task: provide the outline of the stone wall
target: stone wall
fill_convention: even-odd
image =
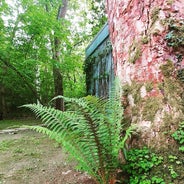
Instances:
[[[140,127],[143,143],[154,147],[161,146],[163,142],[165,146],[169,146],[171,142],[170,135],[178,126],[178,123],[184,119],[184,0],[106,0],[106,4],[111,42],[112,42],[115,73],[121,80],[123,88],[123,101],[125,108],[125,119],[131,123],[136,123]]]

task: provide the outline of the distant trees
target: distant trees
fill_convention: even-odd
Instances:
[[[38,102],[42,104],[48,104],[51,98],[57,95],[63,95],[71,97],[79,97],[85,95],[85,76],[83,72],[84,50],[90,39],[92,39],[94,34],[99,30],[104,22],[104,15],[99,10],[104,6],[96,0],[85,1],[81,0],[80,6],[78,1],[71,1],[65,0],[61,1],[57,0],[52,1],[48,0],[40,0],[36,1],[20,0],[15,1],[11,5],[1,0],[0,15],[0,90],[1,94],[0,101],[1,107],[0,112],[14,111],[20,105],[28,103]],[[63,103],[60,99],[56,101],[55,107],[60,110],[64,109]],[[95,19],[99,20],[99,23]]]

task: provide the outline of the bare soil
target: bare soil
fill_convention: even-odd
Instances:
[[[94,184],[94,182],[87,174],[79,172],[75,169],[76,164],[73,162],[67,160],[67,153],[63,152],[61,147],[52,140],[41,134],[35,132],[31,130],[20,130],[16,131],[0,132],[0,184]]]

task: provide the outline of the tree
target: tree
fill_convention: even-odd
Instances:
[[[1,76],[5,89],[7,98],[12,104],[11,95],[15,94],[14,88],[19,89],[19,94],[22,94],[21,99],[26,99],[21,101],[14,105],[17,106],[22,104],[19,103],[26,103],[30,95],[30,101],[34,102],[37,100],[43,104],[47,104],[54,95],[63,94],[63,90],[67,96],[81,96],[85,93],[84,88],[84,75],[82,71],[83,55],[77,55],[82,51],[76,51],[75,45],[77,45],[74,39],[76,34],[71,36],[70,27],[71,23],[63,16],[67,13],[62,11],[62,5],[60,1],[39,1],[37,2],[22,0],[14,2],[16,3],[12,6],[7,4],[1,9],[3,20],[1,21],[2,33],[0,48],[1,55],[0,57],[2,66],[1,70],[6,67],[6,81],[4,75]],[[28,89],[20,89],[23,83]],[[7,92],[10,87],[13,94],[8,94]],[[54,89],[55,88],[57,93],[54,94]],[[11,87],[11,83],[16,85]],[[10,16],[14,16],[14,18],[9,18]],[[6,12],[6,18],[4,18]]]
[[[55,91],[55,96],[62,95],[64,94],[63,89],[63,75],[57,66],[53,66],[54,83]],[[60,62],[60,53],[61,55],[60,49],[61,39],[58,37],[57,36],[55,32],[54,34],[54,45],[51,47],[54,47],[53,52],[53,59],[57,61],[58,62]],[[68,2],[68,0],[63,0],[61,5],[59,5],[58,12],[56,19],[61,22],[62,22],[62,19],[64,19],[66,15],[67,6]],[[58,109],[64,111],[64,103],[63,99],[58,99],[60,98],[56,99],[56,103],[55,105],[56,109]]]
[[[94,33],[91,35],[95,36],[100,30],[107,21],[107,17],[105,9],[105,1],[103,0],[102,1],[96,0],[91,0],[91,7],[90,7],[91,9],[92,19],[88,22],[93,25],[92,29],[92,33]]]

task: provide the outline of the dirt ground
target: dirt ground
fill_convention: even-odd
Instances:
[[[87,174],[75,171],[75,163],[67,160],[67,154],[63,152],[61,147],[53,141],[43,135],[30,130],[22,130],[20,131],[0,132],[0,184],[94,184],[94,182]]]

